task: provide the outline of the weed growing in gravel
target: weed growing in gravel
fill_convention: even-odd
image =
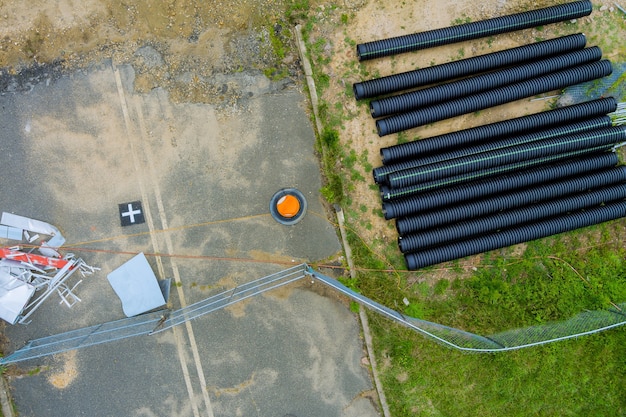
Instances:
[[[330,203],[341,203],[344,198],[344,188],[343,179],[341,175],[335,167],[336,162],[338,158],[343,152],[340,146],[339,139],[339,135],[336,130],[327,127],[324,130],[318,142],[318,147],[324,147],[320,150],[320,154],[323,155],[322,168],[325,179],[325,184],[320,190],[323,197]]]
[[[285,13],[286,17],[290,23],[294,24],[298,22],[307,18],[309,9],[310,7],[309,0],[291,0],[287,2],[287,7]]]
[[[409,142],[408,134],[406,132],[402,131],[397,134],[397,144],[401,144]]]
[[[472,21],[472,19],[464,14],[460,17],[455,19],[451,22],[451,26],[461,25],[464,24],[471,23]]]

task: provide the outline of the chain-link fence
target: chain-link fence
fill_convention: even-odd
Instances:
[[[25,346],[5,357],[0,359],[0,365],[28,360],[72,350],[141,335],[150,335],[197,318],[267,291],[272,290],[305,277],[306,265],[302,264],[285,270],[251,281],[175,311],[163,310],[120,320],[101,324],[38,339],[27,342]]]
[[[626,63],[613,63],[613,71],[610,75],[594,80],[570,86],[565,89],[557,101],[557,105],[562,106],[583,102],[604,97],[612,96],[619,102],[626,102]]]
[[[336,290],[368,308],[415,331],[446,346],[468,352],[496,352],[514,350],[578,337],[607,330],[626,324],[626,303],[620,304],[609,310],[585,311],[568,320],[506,331],[491,335],[483,336],[440,324],[407,316],[380,304],[354,291],[332,278],[320,273],[304,263],[285,270],[252,281],[175,311],[164,310],[67,332],[30,341],[22,348],[0,360],[1,365],[18,362],[135,336],[154,334],[257,295],[296,281],[307,276]]]
[[[599,332],[621,326],[626,324],[626,303],[616,305],[614,309],[583,312],[565,321],[551,323],[505,331],[500,333],[484,336],[436,323],[407,316],[379,304],[359,294],[335,280],[309,268],[306,272],[319,281],[337,290],[363,305],[432,339],[447,346],[464,351],[475,352],[494,352],[514,350],[578,337]]]

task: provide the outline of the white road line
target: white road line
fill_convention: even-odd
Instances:
[[[209,397],[201,359],[199,353],[193,329],[190,320],[185,323],[189,339],[191,349],[199,379],[202,394],[205,404],[208,416],[214,417],[211,402]],[[160,189],[158,182],[153,181],[152,185],[163,230],[169,229]],[[136,111],[141,133],[143,139],[143,143],[148,143],[148,139],[146,135],[147,130],[144,121],[141,103],[137,100],[136,105]],[[149,150],[145,148],[143,153],[147,160],[150,174],[150,178],[157,178],[155,167]],[[170,261],[174,277],[174,281],[178,284],[182,284],[177,264],[172,257]],[[182,285],[176,285],[181,307],[186,307],[187,304]],[[170,234],[164,233],[164,237],[168,253],[175,253]]]
[[[113,70],[127,134],[127,139],[131,152],[134,168],[137,173],[141,172],[138,157],[132,139],[132,125],[130,118],[119,71],[116,66],[112,64]],[[195,417],[200,417],[200,415],[196,401],[184,353],[183,341],[179,332],[174,331],[178,355],[181,366],[193,413]],[[145,188],[140,176],[138,176],[138,183],[142,197],[145,219],[151,233],[150,235],[155,253],[159,253],[158,244],[156,238],[154,224],[151,213]],[[165,276],[161,258],[157,256],[157,267],[161,278]],[[179,294],[182,290],[179,287]],[[212,409],[209,414],[212,416]]]

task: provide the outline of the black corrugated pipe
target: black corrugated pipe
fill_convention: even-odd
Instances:
[[[382,119],[376,120],[376,125],[379,136],[383,136],[442,120],[484,109],[549,91],[556,90],[572,85],[600,78],[612,73],[612,65],[607,59],[560,71],[510,85],[437,104],[435,105]]]
[[[547,165],[582,157],[597,154],[607,153],[614,145],[599,146],[601,147],[590,148],[553,155],[546,157],[499,166],[484,170],[475,171],[464,174],[453,176],[400,188],[393,189],[386,185],[380,185],[380,192],[382,200],[386,202],[407,198],[423,193],[437,190],[449,187],[462,185],[498,176],[511,174],[522,170],[526,170]]]
[[[524,12],[443,28],[407,35],[359,44],[356,48],[357,57],[360,61],[403,53],[468,40],[514,31],[577,18],[589,15],[593,9],[590,1],[577,1],[555,6]]]
[[[394,218],[407,216],[412,213],[417,213],[455,204],[513,190],[553,181],[576,175],[613,167],[619,162],[616,153],[611,152],[563,162],[516,172],[503,177],[491,178],[422,193],[418,195],[393,201],[383,202],[382,209],[385,219],[389,220]]]
[[[373,174],[375,182],[381,184],[386,183],[387,176],[392,173],[414,168],[425,165],[498,149],[518,145],[535,141],[579,133],[612,126],[612,119],[607,115],[598,117],[532,133],[512,137],[459,148],[450,151],[438,153],[400,162],[395,164],[378,167],[373,170]]]
[[[476,171],[465,174],[454,176],[401,188],[396,189],[392,189],[385,185],[380,187],[381,196],[384,201],[391,201],[405,198],[422,193],[449,187],[470,183],[474,181],[491,178],[496,176],[510,174],[521,170],[525,170],[571,159],[601,153],[605,153],[614,146],[610,145],[563,153],[516,163],[499,166],[485,170]]]
[[[608,97],[547,111],[475,127],[388,147],[380,149],[380,153],[383,164],[387,165],[416,157],[449,149],[453,149],[459,146],[466,146],[495,138],[507,136],[559,125],[578,120],[615,112],[617,108],[617,101],[612,97]]]
[[[563,214],[574,211],[626,198],[626,184],[616,184],[605,188],[554,200],[522,207],[498,213],[435,229],[428,230],[418,233],[401,236],[398,240],[399,247],[402,253],[414,252],[428,248],[487,233],[495,232],[502,229]]]
[[[416,184],[494,167],[587,148],[592,148],[626,141],[626,127],[616,126],[560,137],[537,141],[458,158],[426,165],[389,174],[387,178],[390,188],[405,187]]]
[[[405,112],[477,93],[523,81],[536,77],[584,64],[600,60],[603,54],[599,47],[595,46],[589,48],[539,60],[521,65],[503,69],[458,80],[394,96],[370,101],[370,112],[372,117],[377,118]]]
[[[400,218],[396,220],[396,225],[399,235],[405,235],[469,219],[474,218],[533,203],[547,200],[626,181],[626,166],[620,166],[597,172],[516,191],[505,194],[501,194],[478,200],[465,202],[454,206]]]
[[[545,220],[527,225],[516,227],[496,233],[474,238],[427,250],[421,252],[406,254],[405,259],[408,270],[413,270],[455,259],[513,245],[596,224],[620,218],[626,216],[626,202],[621,201],[608,204],[604,206],[593,208],[580,212]]]
[[[436,83],[522,63],[534,59],[539,59],[575,50],[579,50],[585,47],[587,41],[584,34],[574,34],[518,47],[442,64],[360,82],[353,83],[353,92],[357,100],[369,98]]]

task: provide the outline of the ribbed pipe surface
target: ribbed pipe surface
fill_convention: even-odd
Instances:
[[[605,153],[587,157],[519,171],[508,175],[475,181],[465,184],[424,192],[418,195],[392,201],[383,202],[382,209],[384,215],[387,220],[448,206],[496,194],[550,182],[576,175],[580,175],[613,167],[619,162],[616,153]]]
[[[496,233],[478,237],[419,252],[406,254],[405,259],[408,270],[414,270],[444,262],[512,245],[537,239],[620,218],[626,216],[626,202],[621,201],[607,204],[601,207],[592,208],[584,211],[541,221],[527,225],[512,228]]]
[[[504,69],[477,75],[454,81],[394,96],[370,101],[370,112],[372,117],[376,118],[383,117],[398,113],[402,113],[454,99],[527,80],[532,78],[588,63],[600,60],[603,54],[599,47],[596,46],[571,52]]]
[[[479,93],[405,113],[377,120],[376,125],[379,136],[383,136],[446,119],[506,103],[545,92],[559,89],[572,85],[600,78],[611,74],[612,66],[609,60],[603,60],[582,65],[506,86]]]
[[[353,83],[353,92],[357,100],[383,95],[453,79],[526,62],[532,59],[539,59],[572,51],[583,49],[586,44],[586,37],[582,34],[574,34],[531,44],[442,64],[360,82]]]
[[[400,161],[461,146],[467,146],[495,138],[518,134],[564,124],[579,120],[608,114],[617,110],[617,101],[612,97],[608,97],[547,111],[471,128],[401,144],[383,148],[380,151],[382,161],[386,166]]]
[[[608,116],[600,116],[594,118],[531,133],[487,142],[470,146],[461,147],[454,150],[442,152],[405,161],[402,161],[396,164],[382,166],[373,169],[373,174],[375,182],[379,184],[387,183],[386,179],[389,174],[426,165],[480,153],[517,145],[528,143],[535,141],[579,133],[612,126],[612,119]]]
[[[357,57],[360,61],[387,56],[468,40],[544,25],[577,18],[589,15],[593,9],[590,1],[577,1],[569,3],[484,20],[402,36],[358,44],[356,48]]]
[[[406,253],[413,252],[468,238],[486,233],[495,232],[502,229],[535,221],[581,209],[597,206],[601,204],[619,200],[626,198],[626,184],[617,184],[600,189],[559,199],[517,208],[498,213],[435,229],[431,229],[418,233],[401,236],[398,241],[401,252]]]
[[[460,185],[483,179],[488,179],[496,176],[509,174],[517,171],[524,170],[564,161],[571,159],[598,154],[606,153],[613,148],[613,145],[584,149],[521,162],[517,163],[500,166],[486,170],[475,171],[470,173],[414,185],[402,188],[392,189],[384,185],[380,187],[381,197],[384,201],[392,201],[398,199],[405,198],[429,191],[437,190],[452,186]]]
[[[533,203],[561,197],[580,192],[626,181],[626,166],[621,166],[602,171],[563,180],[494,196],[478,200],[470,201],[453,206],[396,219],[396,225],[399,235],[405,235],[432,228],[486,215]]]
[[[592,148],[626,141],[626,127],[616,126],[560,137],[532,142],[450,160],[426,165],[389,174],[387,178],[390,188],[396,188],[405,187],[416,184],[471,172],[514,163],[587,148]]]

